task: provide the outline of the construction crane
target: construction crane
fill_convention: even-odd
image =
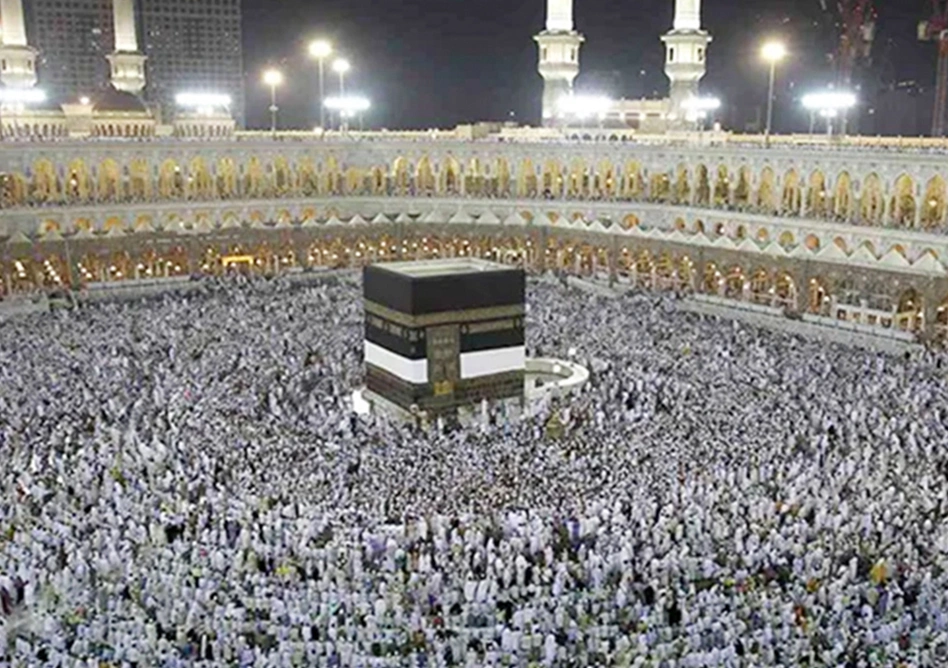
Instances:
[[[837,85],[842,88],[851,88],[853,73],[858,62],[870,60],[875,35],[876,13],[871,0],[839,0],[837,7],[841,23],[841,30],[839,48],[837,56]]]
[[[936,71],[935,98],[932,128],[932,137],[943,137],[945,133],[946,109],[948,105],[948,0],[932,0],[932,14],[930,19],[920,22],[918,28],[918,38],[922,41],[931,41],[936,43],[938,50],[938,57]]]
[[[850,88],[857,63],[868,60],[871,56],[871,51],[874,40],[877,16],[871,0],[838,0],[833,7],[828,0],[818,0],[822,11],[839,31],[839,40],[836,52],[832,56],[836,71],[836,85],[841,88]]]

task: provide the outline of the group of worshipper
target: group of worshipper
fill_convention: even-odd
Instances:
[[[0,455],[7,473],[0,491],[0,666],[652,666],[948,666],[948,368],[941,353],[890,356],[813,341],[681,312],[671,297],[643,292],[602,299],[539,279],[528,284],[527,334],[529,355],[575,359],[592,371],[579,395],[553,400],[529,418],[468,428],[432,423],[428,428],[352,413],[351,392],[363,382],[363,313],[358,275],[339,275],[306,284],[283,279],[209,279],[195,292],[32,315],[0,324]],[[555,415],[563,429],[546,429]]]

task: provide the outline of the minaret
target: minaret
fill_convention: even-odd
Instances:
[[[135,14],[133,0],[113,0],[114,31],[115,39],[115,51],[107,57],[111,66],[111,83],[115,89],[137,95],[141,93],[146,84],[145,73],[145,65],[146,57],[140,53],[138,45]]]
[[[0,34],[2,41],[0,48],[0,58],[4,64],[0,72],[0,82],[9,87],[28,88],[35,86],[37,82],[35,62],[36,58],[36,51],[28,45],[24,19],[22,0],[0,0]]]
[[[665,72],[670,81],[670,119],[672,126],[681,125],[685,122],[686,111],[683,106],[690,99],[699,95],[699,82],[706,73],[706,56],[708,44],[712,41],[711,36],[701,28],[701,0],[676,0],[673,29],[661,38],[666,47],[666,57]]]
[[[539,46],[539,72],[544,80],[544,89],[542,105],[542,122],[544,126],[554,126],[561,99],[572,94],[573,83],[579,72],[579,50],[585,38],[573,28],[573,0],[548,0],[546,29],[534,37]]]

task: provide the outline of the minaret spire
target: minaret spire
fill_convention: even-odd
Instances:
[[[115,51],[107,57],[111,66],[111,81],[114,88],[120,91],[136,94],[140,94],[146,85],[145,72],[145,65],[146,57],[139,51],[135,13],[133,0],[113,0],[113,9],[115,44]]]
[[[579,50],[585,38],[575,30],[573,19],[573,0],[547,0],[547,12],[546,29],[534,37],[539,46],[539,59],[538,70],[544,81],[544,89],[542,107],[542,121],[545,126],[555,125],[562,98],[572,95],[573,83],[579,72]]]
[[[2,36],[2,46],[0,46],[0,56],[6,65],[0,73],[0,82],[9,87],[28,88],[35,86],[37,82],[35,65],[36,51],[29,46],[25,26],[22,0],[0,0],[0,36]]]
[[[707,48],[712,38],[701,26],[701,0],[675,0],[675,9],[673,29],[661,38],[666,46],[665,72],[670,81],[670,100],[669,119],[671,127],[682,126],[686,121],[688,100],[699,95],[699,83],[706,73]]]

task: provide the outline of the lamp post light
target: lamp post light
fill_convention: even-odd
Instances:
[[[320,126],[324,131],[326,126],[325,111],[325,107],[323,103],[325,97],[324,84],[325,59],[329,57],[333,51],[331,43],[325,40],[315,40],[309,46],[309,54],[318,61],[319,81]]]
[[[721,100],[714,97],[694,97],[685,101],[682,106],[686,114],[686,119],[694,122],[697,130],[703,134],[705,127],[705,122],[711,112],[717,111],[721,106]]]
[[[339,96],[327,98],[324,103],[325,107],[338,112],[340,117],[340,127],[343,129],[348,129],[348,123],[343,125],[342,119],[348,119],[358,114],[361,130],[362,122],[362,114],[370,108],[371,104],[367,98],[359,96]]]
[[[45,91],[33,88],[21,88],[8,87],[0,89],[0,140],[1,142],[6,134],[3,127],[3,112],[11,111],[14,114],[18,114],[22,112],[28,104],[43,103],[47,98]],[[14,128],[11,134],[15,135],[19,134],[19,126],[14,115]]]
[[[345,97],[345,76],[351,69],[351,65],[349,61],[340,57],[334,61],[332,66],[334,71],[339,75],[339,93],[340,97]]]
[[[339,83],[339,98],[345,98],[345,79],[346,75],[351,69],[351,65],[349,61],[343,58],[337,58],[332,64],[332,70],[338,75]],[[340,110],[339,117],[339,129],[342,130],[343,126],[342,114]]]
[[[767,114],[765,136],[765,143],[769,146],[769,139],[772,131],[773,113],[773,107],[775,91],[776,65],[786,57],[787,51],[784,43],[773,41],[765,44],[762,49],[762,55],[764,60],[770,64],[769,77],[768,97]]]
[[[282,85],[284,78],[281,71],[274,69],[269,69],[264,74],[263,79],[264,83],[270,87],[271,99],[271,104],[269,108],[271,115],[271,133],[275,138],[277,131],[277,118],[278,110],[276,94],[276,90],[278,86]]]
[[[833,120],[842,116],[842,133],[845,133],[845,124],[848,111],[857,104],[856,95],[850,92],[842,91],[826,91],[805,95],[802,100],[803,105],[811,114],[812,119],[817,113],[827,121],[827,136],[833,136]]]

